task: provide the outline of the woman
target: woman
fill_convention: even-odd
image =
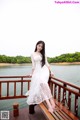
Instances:
[[[31,84],[29,92],[28,91],[29,96],[27,100],[27,103],[30,105],[40,104],[41,102],[46,101],[48,108],[49,112],[52,113],[53,113],[53,112],[55,108],[55,104],[52,97],[50,89],[48,84],[49,76],[50,67],[47,61],[47,57],[45,55],[45,43],[42,41],[38,41],[35,48],[35,52],[31,55],[32,65],[32,77]]]

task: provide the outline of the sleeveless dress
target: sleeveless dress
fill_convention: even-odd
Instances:
[[[41,63],[42,58],[41,54],[37,54],[35,51],[31,56],[32,64],[32,69],[34,69],[34,71],[32,75],[30,87],[30,90],[25,94],[30,96],[27,97],[27,101],[26,101],[28,105],[36,104],[40,104],[42,102],[47,99],[50,99],[52,96],[48,83],[49,77],[49,71],[48,67],[49,65],[47,61],[47,57],[45,57],[45,64],[42,68]]]

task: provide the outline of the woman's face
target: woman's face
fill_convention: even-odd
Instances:
[[[43,44],[38,44],[37,47],[37,51],[40,52],[43,48]]]

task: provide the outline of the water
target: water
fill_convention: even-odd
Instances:
[[[26,75],[31,73],[31,66],[29,65],[13,65],[9,66],[4,66],[2,67],[1,65],[0,70],[0,76],[4,76],[5,75],[6,76],[7,75],[11,76],[9,75]]]
[[[78,86],[80,86],[80,65],[61,65],[63,66],[57,65],[58,66],[55,65],[50,67],[53,69],[52,70],[54,73],[55,77],[63,80],[74,84]]]
[[[56,78],[58,78],[68,82],[70,82],[78,86],[80,86],[80,65],[51,65],[51,69],[53,72]],[[27,75],[31,73],[31,65],[10,65],[12,66],[8,66],[0,67],[0,76],[4,76],[9,75],[7,76],[13,75],[11,76],[16,75],[21,75],[19,76],[23,75]],[[20,108],[27,107],[26,101],[26,97],[25,99],[19,99],[5,100],[1,100],[0,103],[0,110],[12,110],[12,106],[14,102],[18,102],[20,104]],[[5,91],[4,92],[5,94]]]
[[[80,65],[61,65],[63,66],[59,65],[51,65],[51,69],[53,72],[56,78],[58,78],[68,82],[70,82],[76,85],[80,86]],[[10,75],[8,76],[13,75],[27,75],[31,73],[31,65],[11,65],[13,66],[8,66],[0,67],[0,76],[3,76]]]

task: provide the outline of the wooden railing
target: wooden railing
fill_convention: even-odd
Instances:
[[[31,76],[0,76],[0,100],[10,99],[17,98],[25,98],[26,97],[24,93],[23,94],[24,86],[24,85],[22,84],[27,83],[26,88],[26,92],[29,90],[30,86],[31,79],[30,81]],[[20,94],[19,95],[15,94],[17,93],[17,83],[20,83],[19,87],[20,91]],[[5,97],[2,93],[2,90],[5,89],[4,87],[2,87],[5,83],[6,88],[6,89],[5,93],[6,91],[6,93]],[[11,84],[13,84],[13,95],[14,96],[10,95],[10,93],[12,90],[9,88]],[[8,80],[5,80],[6,78]],[[3,78],[4,80],[2,80]]]
[[[79,107],[80,97],[80,87],[74,85],[70,83],[60,80],[56,78],[50,78],[50,82],[49,83],[50,87],[53,97],[53,98],[58,100],[58,102],[61,102],[64,106],[71,111],[73,111],[76,116],[80,115],[79,114],[78,107]],[[24,94],[24,82],[26,85],[26,89],[25,92],[26,90],[25,94],[26,93],[28,89],[29,91],[31,79],[31,76],[0,76],[0,100],[10,99],[19,98],[24,98],[28,97]],[[6,89],[5,93],[6,91],[6,95],[3,95],[2,93],[4,88],[3,87],[4,83],[6,86],[5,90]],[[21,83],[19,84],[19,88],[20,92],[19,95],[17,95],[17,83]],[[13,84],[13,90],[10,89],[11,84]],[[13,95],[10,95],[10,91],[13,91]]]
[[[66,82],[62,80],[55,78],[51,78],[50,81],[49,85],[50,84],[51,91],[54,98],[55,100],[56,98],[58,102],[61,102],[65,107],[66,105],[66,108],[73,112],[76,116],[78,116],[80,111],[77,110],[79,110],[80,102],[80,87],[77,86],[68,82]]]

